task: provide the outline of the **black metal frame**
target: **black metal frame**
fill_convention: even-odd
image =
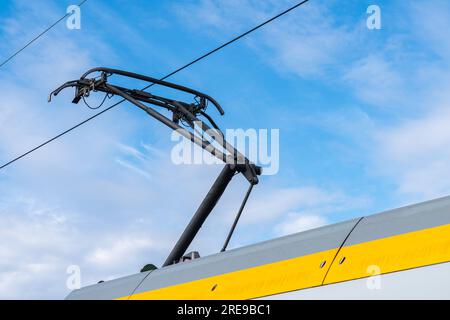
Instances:
[[[64,88],[76,87],[75,96],[72,102],[77,103],[92,92],[103,92],[108,95],[117,95],[130,102],[170,128],[175,130],[188,139],[222,161],[226,164],[167,258],[162,266],[167,266],[179,262],[185,252],[197,234],[199,230],[219,200],[234,175],[240,172],[249,181],[250,186],[222,249],[224,251],[230,239],[251,190],[259,182],[258,177],[261,173],[261,168],[252,163],[242,154],[227,142],[214,120],[205,112],[209,102],[214,106],[222,116],[224,111],[217,101],[205,94],[195,90],[169,82],[130,72],[115,69],[99,67],[89,70],[77,80],[67,82],[51,93],[49,97],[49,103],[52,97],[58,95]],[[154,95],[146,91],[126,88],[110,84],[107,78],[116,75],[148,82],[152,85],[159,85],[189,94],[194,97],[194,103],[188,103]],[[168,118],[146,104],[162,107],[172,112],[172,119]],[[203,116],[211,125],[214,129],[210,128],[204,121],[200,120],[198,116]],[[181,126],[180,121],[192,129],[192,132]],[[88,78],[91,74],[99,72],[100,76]],[[205,134],[211,138],[214,142],[205,139]],[[220,145],[223,151],[217,148],[213,143]],[[216,135],[211,136],[211,130],[215,130]],[[195,127],[200,126],[201,133]],[[202,134],[200,137],[194,133]]]

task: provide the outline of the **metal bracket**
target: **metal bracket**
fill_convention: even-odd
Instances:
[[[176,263],[181,259],[202,225],[213,209],[225,190],[234,175],[239,172],[248,180],[251,186],[248,192],[226,241],[225,248],[235,227],[252,187],[260,182],[258,177],[261,173],[261,168],[252,163],[224,139],[223,135],[215,122],[206,112],[208,103],[212,104],[220,114],[224,114],[222,107],[210,96],[190,88],[154,78],[121,70],[106,68],[95,68],[88,71],[77,80],[67,82],[52,92],[49,97],[50,103],[52,96],[57,96],[64,88],[75,87],[75,95],[72,102],[76,104],[83,98],[89,96],[91,92],[103,92],[110,95],[116,95],[131,103],[170,128],[177,131],[188,139],[224,162],[225,166],[194,215],[178,241],[165,261],[164,266]],[[148,82],[152,85],[160,85],[181,92],[189,94],[193,97],[194,102],[189,103],[155,95],[142,90],[126,88],[112,84],[108,81],[111,76],[121,76]],[[222,140],[215,145],[204,138],[204,133],[208,136],[211,129],[205,122],[198,118],[203,117],[220,133]],[[168,118],[150,106],[161,107],[172,113],[172,117]],[[195,127],[195,123],[199,123],[202,133],[199,137]],[[180,122],[187,123],[191,131],[180,126]],[[88,78],[92,73],[100,72],[100,76]],[[217,147],[219,143],[221,150]]]

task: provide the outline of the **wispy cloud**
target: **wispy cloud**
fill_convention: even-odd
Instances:
[[[282,236],[300,232],[320,227],[325,225],[329,222],[320,214],[314,214],[300,213],[290,212],[284,221],[276,226],[276,230],[279,235]]]
[[[415,201],[446,195],[450,192],[448,165],[450,161],[450,132],[448,124],[450,117],[450,97],[448,93],[450,88],[450,57],[448,49],[450,45],[450,40],[443,36],[442,30],[450,29],[450,11],[446,10],[448,3],[444,1],[438,1],[431,3],[423,1],[409,5],[406,10],[415,39],[421,46],[428,59],[420,59],[415,63],[411,61],[407,74],[413,75],[409,82],[416,82],[417,89],[398,93],[398,95],[409,96],[403,105],[407,108],[401,118],[391,124],[379,124],[373,134],[375,143],[372,153],[377,170],[396,183],[399,196]]]
[[[392,63],[383,56],[379,56],[371,54],[354,63],[344,75],[343,80],[350,85],[357,96],[363,101],[367,102],[368,104],[385,108],[396,108],[403,97],[403,80],[398,71],[393,67]]]
[[[350,46],[354,46],[354,34],[350,28],[338,24],[335,20],[330,6],[318,3],[311,2],[252,35],[252,39],[246,40],[247,44],[257,53],[259,57],[280,72],[288,73],[307,78],[327,78],[329,74],[329,69],[338,63],[347,53]],[[284,10],[292,5],[292,1],[267,1],[263,2],[242,0],[222,1],[203,0],[198,3],[177,6],[180,17],[184,18],[190,27],[201,32],[217,37],[241,32]]]
[[[376,152],[379,156],[378,167],[380,171],[393,177],[398,184],[399,193],[421,199],[427,199],[448,194],[450,189],[448,164],[450,160],[450,130],[448,124],[450,120],[450,106],[448,101],[429,115],[415,120],[411,119],[395,127],[386,128],[376,136],[378,142]]]

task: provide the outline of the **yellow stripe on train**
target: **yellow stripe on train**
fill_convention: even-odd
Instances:
[[[367,277],[371,275],[368,268],[374,266],[383,274],[450,261],[450,224],[371,241],[342,248],[338,254],[338,248],[242,270],[145,292],[136,293],[131,296],[122,297],[121,299],[232,299],[249,299],[273,295],[298,290],[345,281]]]

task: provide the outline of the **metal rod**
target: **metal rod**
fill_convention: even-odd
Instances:
[[[135,101],[141,102],[140,101],[168,108],[164,104],[150,98],[137,98],[130,94],[128,89],[105,83],[104,88],[100,86],[96,90],[108,93],[112,92],[122,96],[123,97],[148,113],[174,130],[180,130],[184,131],[186,132],[181,132],[186,138],[200,146],[211,153],[224,162],[231,164],[233,163],[242,164],[249,163],[248,159],[229,143],[225,139],[222,133],[219,131],[220,135],[215,138],[217,143],[230,154],[226,156],[210,143],[198,138],[197,143],[190,133],[186,136],[187,131],[182,127],[177,125],[176,129],[166,121],[174,122],[159,114],[158,112],[148,108],[147,106],[139,105]],[[210,135],[211,129],[208,125],[193,115],[178,101],[171,101],[172,105],[177,107],[186,117],[190,121],[199,124],[202,131]],[[200,144],[200,140],[205,143]],[[215,154],[211,151],[214,149]],[[160,97],[154,96],[157,98],[162,98]]]
[[[146,112],[157,120],[161,122],[170,128],[176,131],[192,142],[196,144],[216,157],[222,161],[229,164],[235,162],[231,155],[227,155],[223,153],[216,148],[211,144],[203,140],[189,131],[175,123],[158,112],[146,106],[136,99],[112,85],[106,83],[106,87],[111,92],[122,97],[135,105]]]
[[[254,184],[252,183],[251,183],[248,189],[243,201],[237,214],[234,221],[232,226],[229,232],[221,251],[222,252],[226,251],[226,249],[233,234],[241,215],[248,199],[253,188]]]
[[[209,215],[215,206],[230,182],[236,171],[231,165],[227,164],[223,169],[199,207],[186,228],[169,255],[163,265],[163,267],[178,262],[186,251],[198,232],[202,225]]]
[[[86,73],[82,75],[81,79],[85,79],[88,75],[94,72],[104,72],[110,74],[115,74],[136,79],[141,80],[152,83],[157,84],[177,90],[181,91],[201,97],[203,97],[210,101],[217,109],[222,116],[224,113],[223,109],[217,101],[208,95],[200,92],[196,90],[179,85],[169,82],[161,80],[151,77],[126,71],[110,68],[98,67],[88,70]]]

